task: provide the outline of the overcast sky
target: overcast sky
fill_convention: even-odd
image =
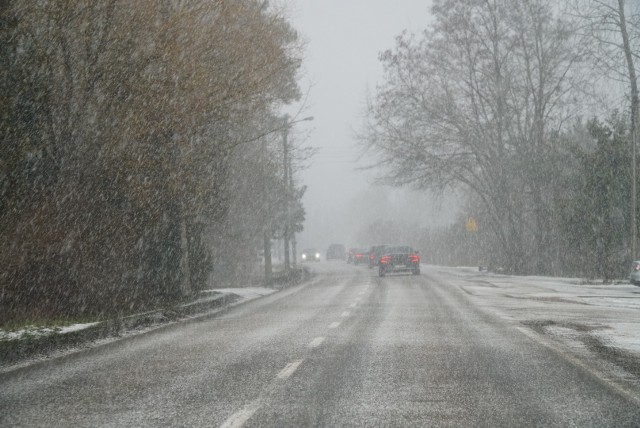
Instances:
[[[349,245],[343,230],[348,207],[368,187],[366,174],[356,171],[358,149],[354,147],[354,131],[360,127],[367,91],[374,92],[376,84],[382,80],[382,68],[378,60],[378,53],[394,46],[394,38],[404,30],[419,32],[429,24],[430,0],[290,0],[288,9],[290,21],[307,43],[302,83],[303,91],[309,89],[309,106],[303,116],[314,116],[314,121],[301,123],[296,128],[310,131],[306,144],[320,149],[300,178],[308,187],[304,202],[307,212],[305,231],[298,237],[302,245],[313,245],[322,248],[330,242],[339,242]]]

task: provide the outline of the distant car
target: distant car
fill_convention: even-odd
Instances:
[[[393,247],[388,247],[384,253],[379,257],[379,276],[384,277],[387,273],[402,272],[410,272],[414,275],[420,275],[420,260],[419,253],[409,246],[395,246]]]
[[[368,263],[369,259],[368,255],[368,250],[361,248],[356,248],[352,249],[353,252],[351,256],[352,258],[352,262],[356,265]]]
[[[311,247],[310,249],[304,249],[301,254],[301,258],[303,262],[314,261],[320,261],[320,253]]]
[[[631,271],[629,277],[630,283],[634,285],[640,285],[640,261],[634,261],[633,263],[632,261]]]
[[[372,268],[378,266],[380,256],[383,254],[388,246],[386,245],[375,245],[377,246],[372,246],[368,253],[369,267],[370,268]]]
[[[329,260],[344,260],[345,258],[345,249],[344,245],[340,244],[331,244],[327,250],[326,255],[326,259]]]
[[[353,263],[353,257],[355,249],[356,248],[350,248],[347,252],[346,258],[346,262],[349,263]]]

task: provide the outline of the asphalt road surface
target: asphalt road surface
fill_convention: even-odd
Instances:
[[[606,362],[590,361],[549,340],[531,328],[484,305],[444,273],[435,273],[425,265],[421,276],[401,275],[378,278],[374,271],[337,262],[323,262],[316,265],[317,276],[309,283],[237,306],[208,319],[176,325],[0,375],[0,426],[222,426],[226,427],[375,426],[549,426],[604,427],[640,426],[640,396],[637,384],[609,374]]]

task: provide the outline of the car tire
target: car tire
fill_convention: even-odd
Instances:
[[[420,275],[420,269],[414,269],[412,272],[413,275]]]
[[[378,271],[379,277],[384,277],[386,274],[385,270],[383,268],[379,268],[379,273]]]

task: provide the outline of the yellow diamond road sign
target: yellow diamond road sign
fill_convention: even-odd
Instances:
[[[470,216],[465,224],[465,229],[469,232],[476,232],[477,230],[477,224],[474,218]]]

